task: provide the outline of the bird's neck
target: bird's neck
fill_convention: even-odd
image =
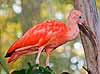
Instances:
[[[78,36],[79,30],[77,23],[75,21],[72,20],[72,18],[70,18],[68,19],[68,36],[69,36],[69,38],[71,38],[71,40],[75,39]],[[69,40],[70,40],[70,39]]]

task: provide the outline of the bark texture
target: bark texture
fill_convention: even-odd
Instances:
[[[100,74],[100,36],[99,38],[100,34],[100,20],[97,12],[96,3],[95,2],[97,1],[93,0],[75,0],[75,8],[81,10],[83,12],[84,16],[85,17],[87,22],[86,22],[94,33],[95,33],[97,42],[95,43],[97,43],[97,47],[93,47],[93,46],[89,39],[81,32],[80,33],[83,45],[86,58],[87,66],[87,68],[88,74]],[[98,52],[98,56],[97,54]]]

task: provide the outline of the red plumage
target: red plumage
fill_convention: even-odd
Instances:
[[[17,52],[14,52],[20,49],[18,48],[22,48],[25,47],[30,46],[28,49],[36,47],[40,48],[38,47],[44,46],[45,49],[44,50],[47,48],[55,48],[64,43],[66,41],[64,40],[66,31],[68,30],[66,26],[63,22],[55,20],[48,20],[46,21],[45,21],[41,23],[36,25],[31,28],[18,40],[12,45],[8,51],[6,57],[8,54],[8,57],[10,57],[15,53]]]
[[[77,17],[81,16],[81,12],[77,10],[73,10],[70,14],[68,18],[68,21],[70,22],[67,22],[71,25],[67,26],[63,22],[56,20],[48,20],[40,23],[36,25],[31,28],[19,39],[13,44],[12,45],[7,52],[6,57],[10,57],[8,61],[9,63],[12,62],[13,62],[22,55],[26,55],[31,54],[38,53],[38,55],[36,59],[36,64],[39,64],[39,59],[41,52],[45,51],[47,55],[46,64],[47,65],[49,65],[49,57],[52,51],[53,50],[57,47],[61,45],[70,40],[71,40],[75,39],[78,35],[79,30],[78,27],[77,23],[81,22],[79,21],[81,20]]]

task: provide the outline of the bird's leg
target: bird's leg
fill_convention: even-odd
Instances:
[[[46,62],[46,66],[50,66],[49,59],[49,55],[47,55]]]
[[[41,63],[39,61],[40,55],[42,51],[44,48],[45,47],[40,47],[38,50],[38,52],[36,60],[36,64],[37,64]]]
[[[46,66],[49,67],[50,67],[49,59],[52,51],[51,47],[50,49],[46,49],[47,58],[46,59]]]

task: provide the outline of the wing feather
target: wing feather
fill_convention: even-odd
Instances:
[[[6,55],[11,54],[10,56],[11,56],[13,52],[19,48],[26,47],[26,46],[30,46],[33,45],[31,46],[35,45],[39,46],[39,47],[44,45],[50,41],[51,39],[52,37],[53,39],[53,35],[55,38],[56,35],[64,31],[63,27],[64,28],[65,28],[65,24],[62,22],[54,20],[48,20],[46,21],[45,21],[36,25],[31,28],[19,39],[13,44],[12,45],[9,49],[7,53],[8,54]]]

